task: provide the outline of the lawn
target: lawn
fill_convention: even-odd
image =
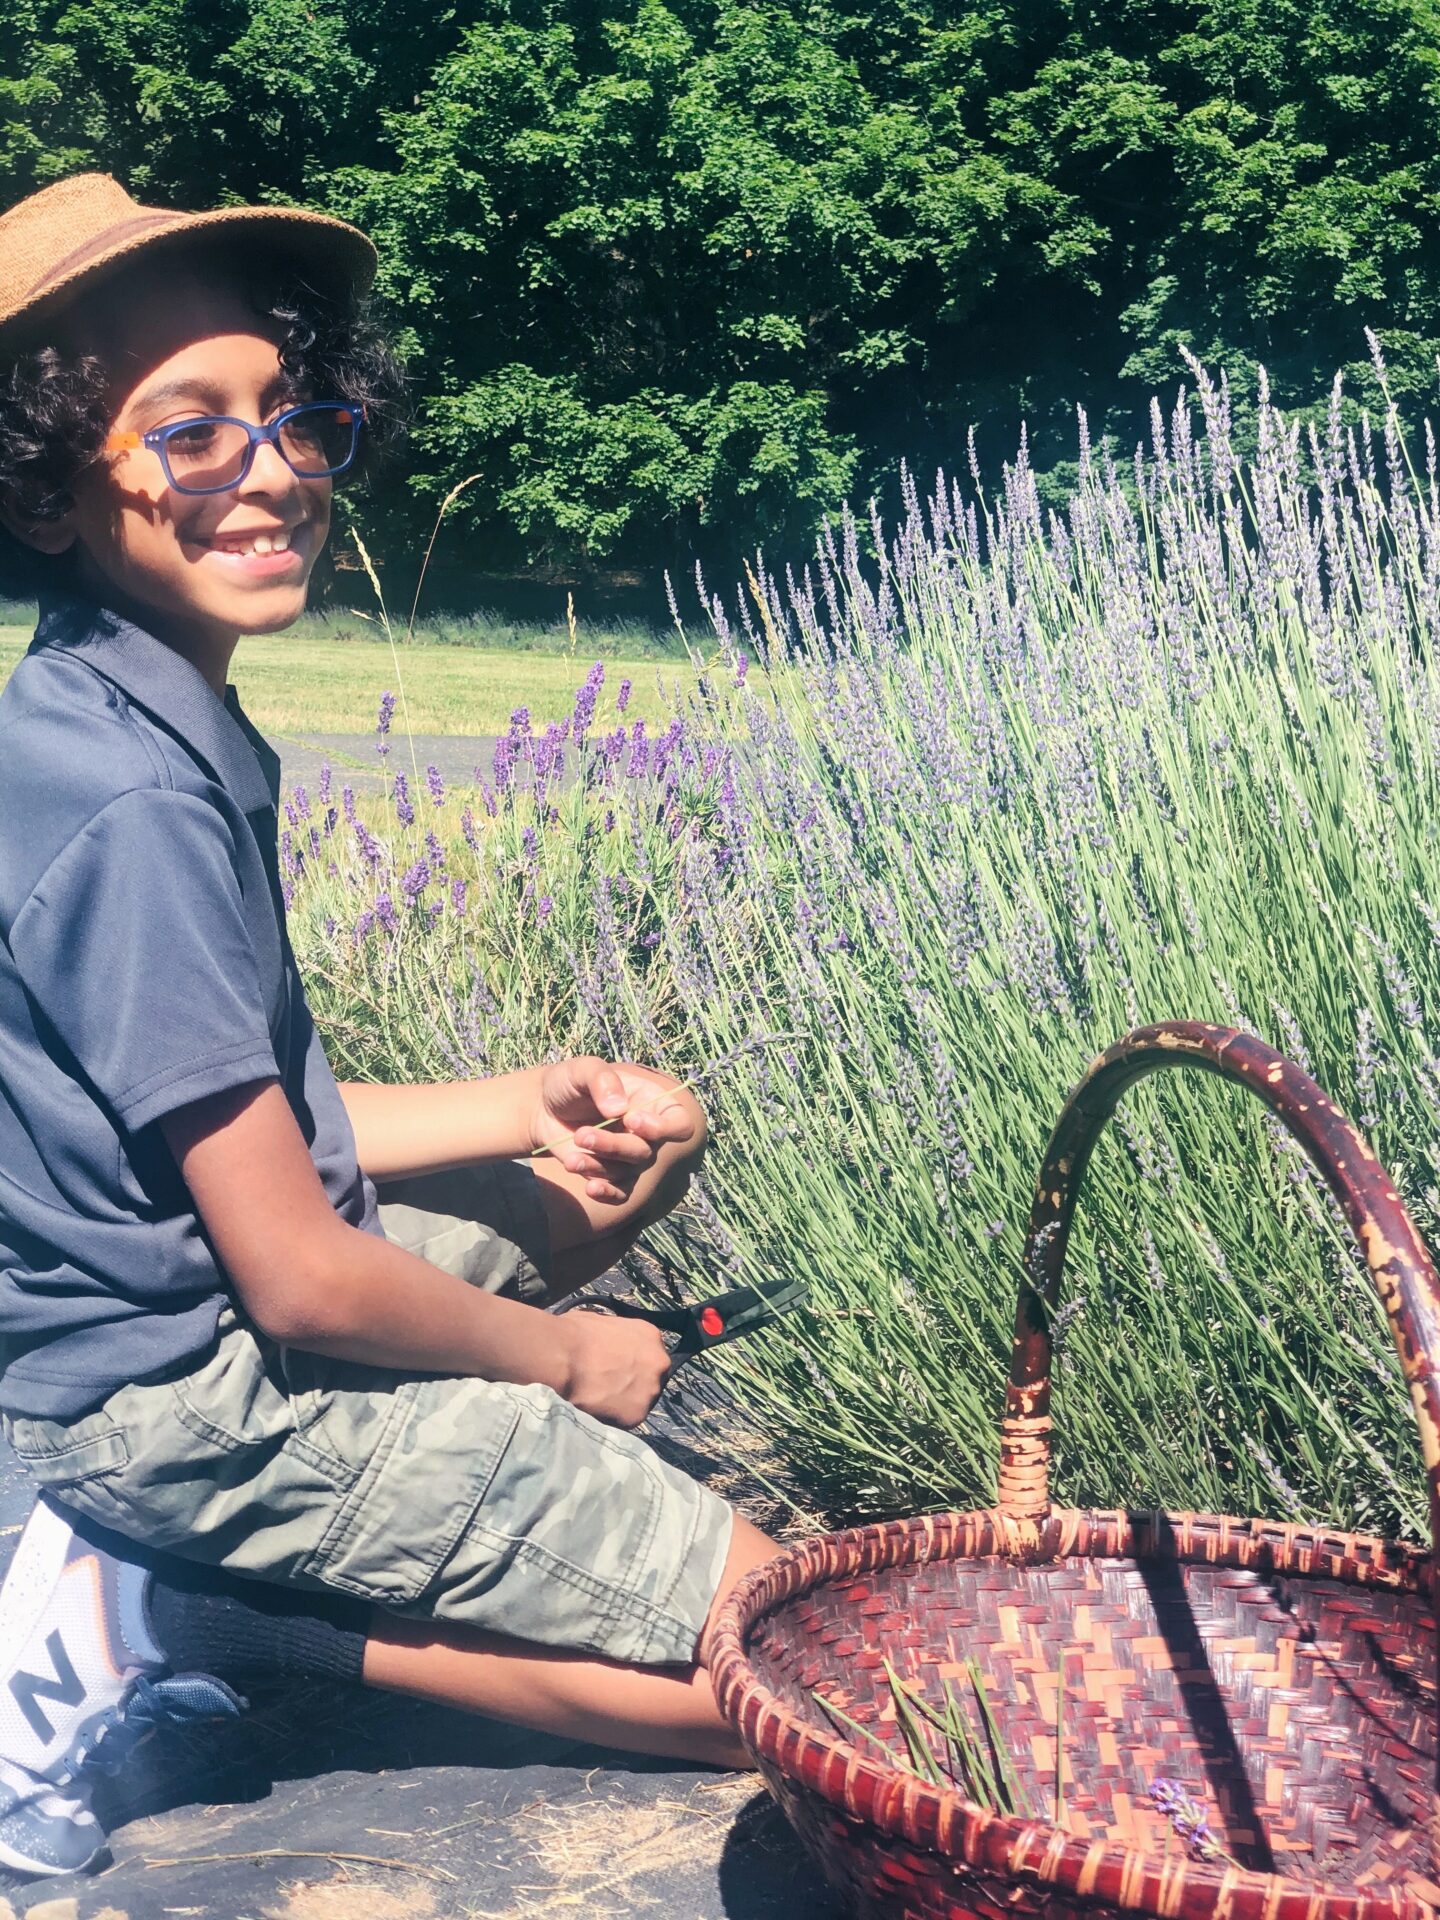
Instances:
[[[580,634],[575,654],[499,650],[454,643],[419,642],[399,648],[399,677],[391,649],[383,640],[340,638],[310,629],[246,640],[237,654],[232,677],[249,714],[262,732],[285,736],[367,732],[374,728],[380,693],[403,685],[410,729],[421,734],[486,735],[505,732],[512,712],[523,705],[544,716],[565,713],[600,647],[586,651],[587,635]],[[606,660],[606,689],[597,708],[597,724],[613,724],[615,693],[625,677],[634,683],[626,718],[654,721],[666,710],[657,682],[672,683],[688,673],[684,660],[652,658]],[[29,644],[29,627],[0,626],[0,684]]]

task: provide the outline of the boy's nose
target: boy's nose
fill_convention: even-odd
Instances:
[[[252,491],[271,493],[290,490],[298,484],[298,478],[274,445],[267,441],[256,446],[250,469],[238,488],[242,493]]]

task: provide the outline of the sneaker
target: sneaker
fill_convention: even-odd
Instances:
[[[60,1509],[41,1496],[22,1535],[0,1594],[0,1863],[29,1874],[50,1875],[77,1871],[95,1863],[107,1841],[90,1803],[94,1777],[118,1771],[136,1744],[161,1725],[239,1715],[245,1704],[228,1686],[206,1674],[170,1675],[148,1619],[149,1569],[87,1541]]]

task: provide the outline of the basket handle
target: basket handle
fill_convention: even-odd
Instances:
[[[1427,1478],[1432,1555],[1440,1563],[1440,1277],[1389,1176],[1358,1129],[1303,1070],[1254,1036],[1228,1027],[1177,1021],[1137,1028],[1096,1058],[1067,1101],[1051,1136],[1029,1222],[1023,1261],[1030,1283],[1021,1288],[1002,1428],[997,1507],[1007,1518],[1039,1522],[1049,1514],[1052,1346],[1050,1324],[1059,1296],[1073,1211],[1093,1148],[1120,1099],[1137,1082],[1162,1068],[1196,1067],[1250,1089],[1280,1118],[1324,1176],[1354,1230],[1388,1316],[1416,1416]]]

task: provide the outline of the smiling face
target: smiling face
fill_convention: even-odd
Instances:
[[[222,669],[239,636],[284,629],[303,611],[311,571],[329,533],[332,481],[297,478],[273,446],[259,445],[244,480],[222,493],[198,496],[177,492],[168,483],[157,451],[139,445],[105,455],[73,484],[73,508],[51,531],[51,551],[74,545],[80,585],[104,603],[128,613],[203,667]],[[97,355],[111,371],[111,430],[135,435],[198,415],[216,414],[262,425],[299,400],[342,396],[298,393],[281,368],[277,337],[257,316],[237,281],[197,261],[182,259],[137,269],[108,284],[67,326],[67,349]]]

